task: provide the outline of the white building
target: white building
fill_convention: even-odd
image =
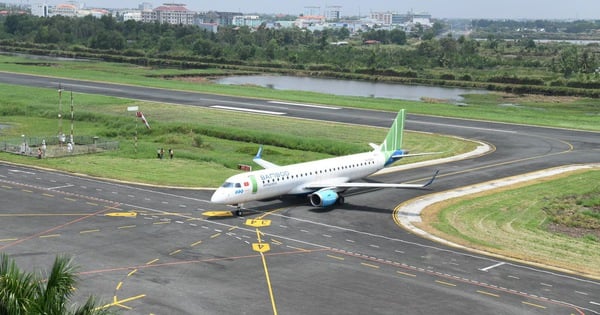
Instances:
[[[180,24],[187,25],[191,25],[195,24],[197,13],[189,10],[185,6],[185,4],[166,3],[161,6],[151,11],[142,11],[141,16],[143,22],[155,22],[171,24],[177,25]]]
[[[255,28],[261,25],[263,21],[261,20],[259,16],[255,15],[244,15],[242,16],[234,16],[233,19],[232,24],[236,26],[247,26],[253,28]]]
[[[48,4],[44,3],[36,3],[31,5],[31,11],[32,15],[40,17],[48,17],[49,15],[49,8]]]

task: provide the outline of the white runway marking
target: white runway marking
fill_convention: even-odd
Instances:
[[[281,112],[269,111],[250,109],[242,108],[216,105],[214,106],[210,106],[211,108],[227,110],[245,112],[257,113],[273,115],[285,115],[286,113]]]
[[[485,272],[487,272],[489,270],[494,268],[505,264],[505,262],[501,262],[487,267],[486,268],[478,269]]]
[[[277,104],[288,105],[292,106],[307,107],[315,108],[326,109],[338,110],[341,108],[337,107],[327,106],[312,104],[305,104],[295,103],[276,101],[270,101],[267,103]]]

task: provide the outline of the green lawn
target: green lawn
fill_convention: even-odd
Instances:
[[[423,222],[422,227],[432,233],[466,246],[493,252],[505,256],[567,269],[600,278],[600,231],[597,227],[600,223],[600,171],[579,172],[554,179],[497,192],[492,191],[481,196],[460,198],[425,210],[423,214]],[[565,198],[581,198],[578,196],[587,196],[581,199],[594,201],[581,211],[586,218],[585,229],[575,223],[575,206],[567,206],[564,217],[551,217],[546,210],[562,203]],[[560,221],[569,223],[555,224]]]

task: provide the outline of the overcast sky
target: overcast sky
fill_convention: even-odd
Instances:
[[[220,11],[237,11],[245,13],[257,12],[262,13],[281,13],[296,14],[307,13],[310,9],[305,7],[313,6],[320,7],[321,12],[328,6],[338,5],[342,6],[342,15],[364,15],[372,11],[392,11],[403,13],[411,9],[415,12],[428,12],[435,18],[475,18],[544,19],[600,19],[600,0],[570,0],[566,1],[536,0],[404,0],[400,1],[382,0],[226,0],[216,1],[180,0],[150,1],[130,0],[89,0],[83,1],[88,7],[129,8],[136,8],[142,2],[150,2],[156,7],[166,2],[185,3],[190,10],[201,11],[215,10]],[[7,2],[29,4],[42,2],[45,0],[3,0]],[[46,3],[53,5],[67,2],[67,0],[46,0]],[[318,9],[312,9],[314,13]]]

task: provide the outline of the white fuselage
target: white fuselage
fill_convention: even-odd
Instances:
[[[382,152],[376,150],[369,152],[356,154],[284,166],[279,166],[235,175],[227,179],[225,183],[215,191],[211,198],[211,202],[222,204],[240,204],[250,201],[260,200],[293,194],[308,194],[320,189],[315,187],[324,188],[362,178],[374,173],[385,166],[385,158]]]

